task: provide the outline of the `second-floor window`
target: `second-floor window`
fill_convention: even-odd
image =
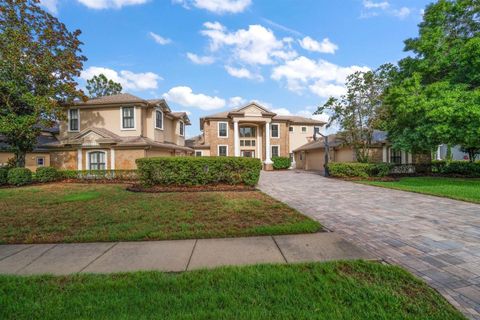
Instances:
[[[226,122],[219,122],[218,125],[218,136],[221,137],[228,137],[228,123]]]
[[[274,138],[279,138],[279,125],[277,124],[271,124],[271,137]]]
[[[185,126],[183,121],[181,121],[180,120],[179,125],[180,136],[184,136],[185,132]]]
[[[69,131],[79,131],[79,109],[69,109],[69,125]]]
[[[135,111],[134,107],[122,107],[122,129],[134,129],[135,127]]]
[[[256,135],[256,128],[252,127],[240,127],[239,130],[239,136],[243,138],[244,137],[255,137]]]
[[[160,110],[156,110],[155,113],[155,128],[159,129],[163,129],[163,112]]]

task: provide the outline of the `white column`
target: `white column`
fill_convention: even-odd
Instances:
[[[383,155],[382,160],[385,164],[386,163],[388,162],[388,148],[387,146],[383,146]]]
[[[401,153],[401,162],[402,164],[406,164],[407,160],[406,156],[406,152],[402,150]]]
[[[407,162],[408,164],[412,164],[413,162],[413,158],[411,153],[407,153]]]
[[[441,145],[439,145],[437,149],[436,161],[437,160],[442,160],[441,151]]]
[[[110,151],[110,170],[115,170],[115,149],[111,148]]]
[[[239,157],[240,155],[240,150],[239,131],[239,127],[238,120],[234,120],[234,155],[235,157]]]
[[[266,143],[265,141],[266,147],[266,158],[264,163],[266,164],[270,164],[274,163],[271,160],[271,155],[270,136],[270,123],[266,123],[265,125],[265,129]]]
[[[78,149],[77,152],[77,170],[83,170],[83,158],[82,149]]]

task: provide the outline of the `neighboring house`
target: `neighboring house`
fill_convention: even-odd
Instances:
[[[76,103],[67,110],[67,120],[59,122],[59,128],[47,138],[40,138],[34,153],[27,155],[27,166],[31,169],[41,166],[50,166],[60,169],[80,170],[127,169],[136,169],[135,160],[143,157],[192,155],[193,150],[185,146],[185,136],[186,126],[191,124],[185,112],[172,112],[164,99],[146,100],[127,94],[119,94],[90,100],[86,102]],[[10,153],[0,152],[0,163],[14,156]],[[37,163],[31,163],[31,158],[37,159]],[[5,145],[3,150],[9,149]],[[43,156],[43,163],[39,160]]]
[[[469,160],[469,155],[466,153],[462,152],[459,146],[452,146],[451,148],[452,160]],[[438,146],[437,150],[434,154],[434,158],[437,160],[447,160],[448,149],[448,145],[444,144]]]
[[[261,159],[264,163],[267,170],[271,169],[272,165],[271,158],[276,156],[293,157],[293,150],[313,139],[314,130],[320,130],[325,123],[317,120],[295,116],[281,116],[274,113],[257,103],[253,102],[244,107],[207,116],[200,119],[200,128],[204,133],[187,141],[187,145],[195,150],[195,156],[224,156],[251,157]]]
[[[428,162],[432,159],[427,155],[418,155],[399,150],[393,149],[387,139],[387,133],[383,131],[375,131],[373,135],[373,139],[369,149],[371,162],[381,162],[399,164],[407,164]],[[323,138],[316,141],[310,142],[294,150],[296,166],[297,169],[320,171],[324,170],[325,158],[325,143]],[[356,162],[356,157],[355,152],[353,148],[345,145],[343,139],[338,135],[329,135],[329,161],[334,162]]]

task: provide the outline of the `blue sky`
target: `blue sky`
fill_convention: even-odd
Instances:
[[[79,84],[84,87],[85,80],[100,72],[121,83],[125,91],[144,98],[165,97],[174,111],[188,111],[193,125],[187,129],[187,136],[199,134],[199,117],[233,108],[253,100],[257,101],[280,114],[295,114],[308,116],[331,95],[338,96],[343,92],[345,76],[354,71],[372,69],[386,62],[395,62],[406,55],[403,51],[403,40],[416,36],[423,8],[432,1],[422,0],[157,0],[42,0],[42,4],[70,28],[82,30],[83,51],[87,58]]]

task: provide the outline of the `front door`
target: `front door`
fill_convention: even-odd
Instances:
[[[241,156],[244,157],[254,158],[255,156],[255,151],[253,150],[241,150]]]

